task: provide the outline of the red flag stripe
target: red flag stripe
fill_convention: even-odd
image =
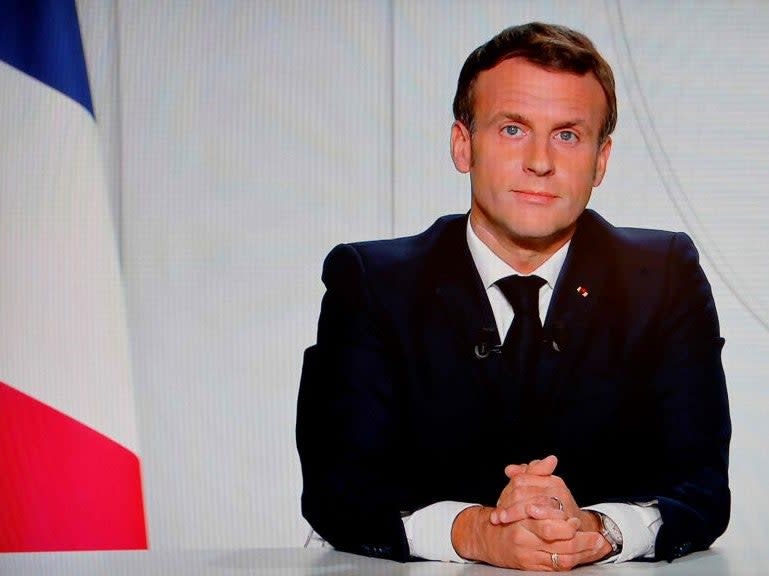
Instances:
[[[86,550],[147,549],[147,540],[141,483],[140,462],[136,455],[119,444],[70,417],[7,385],[0,382],[0,552]]]

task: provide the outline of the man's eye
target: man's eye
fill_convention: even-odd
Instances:
[[[574,142],[578,139],[575,133],[570,131],[565,131],[565,130],[558,133],[558,138],[565,142]]]
[[[521,135],[522,131],[518,126],[513,125],[509,125],[504,127],[504,131],[506,135],[513,136],[517,136]]]

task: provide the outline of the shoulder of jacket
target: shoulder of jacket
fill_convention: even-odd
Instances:
[[[343,252],[354,253],[359,260],[361,265],[368,270],[387,270],[412,266],[421,266],[433,251],[437,250],[448,236],[457,237],[464,234],[466,215],[448,215],[437,219],[429,228],[418,234],[388,239],[382,239],[349,243],[339,245],[329,254],[329,258],[334,257],[335,253]]]
[[[611,249],[621,257],[626,255],[634,260],[640,259],[651,262],[665,260],[669,257],[671,250],[681,250],[688,251],[693,244],[687,233],[647,228],[614,226],[597,213],[591,210],[586,210],[583,219],[583,224],[588,228],[596,243],[605,243],[606,247]]]

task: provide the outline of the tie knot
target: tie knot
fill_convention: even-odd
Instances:
[[[518,315],[530,313],[534,313],[538,316],[539,290],[545,283],[544,279],[535,275],[526,276],[512,275],[496,281],[496,284],[503,293],[505,297],[512,306],[515,314]]]

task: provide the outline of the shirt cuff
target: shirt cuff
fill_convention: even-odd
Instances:
[[[604,562],[623,562],[639,558],[654,558],[656,537],[662,522],[660,512],[655,502],[639,504],[617,503],[605,503],[584,507],[583,510],[592,510],[606,515],[616,523],[622,534],[623,544],[622,549],[619,553],[604,560]]]
[[[473,504],[450,501],[441,501],[418,510],[409,516],[402,518],[411,555],[428,560],[463,563],[470,562],[456,553],[451,542],[451,532],[454,520],[462,511],[478,504]]]

